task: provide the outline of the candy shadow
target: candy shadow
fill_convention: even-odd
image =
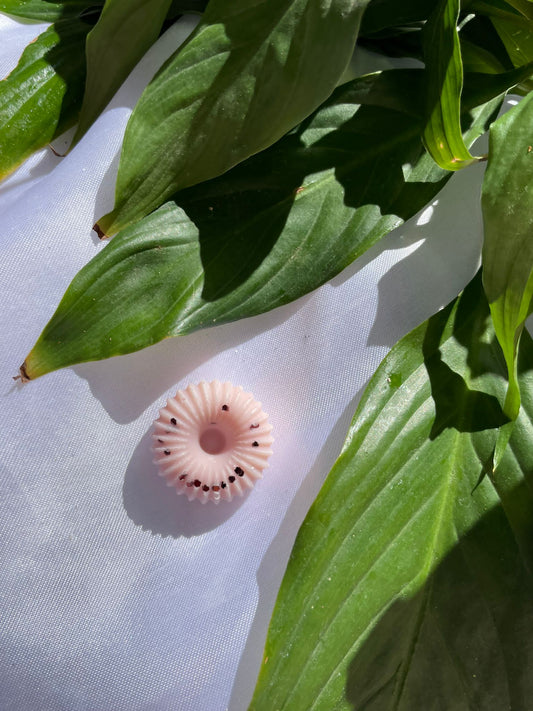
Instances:
[[[126,512],[135,525],[154,534],[174,538],[199,536],[218,527],[234,515],[246,500],[247,495],[218,505],[209,502],[205,504],[195,501],[191,502],[183,495],[177,495],[175,489],[168,486],[163,478],[158,475],[157,469],[152,460],[150,428],[141,439],[131,458],[126,471],[123,487],[123,501]]]
[[[378,303],[376,315],[368,340],[368,346],[392,346],[407,333],[452,301],[473,277],[479,268],[482,242],[482,217],[479,202],[484,166],[478,165],[457,175],[444,188],[434,203],[395,231],[382,245],[388,249],[415,246],[410,253],[387,270],[378,283]]]

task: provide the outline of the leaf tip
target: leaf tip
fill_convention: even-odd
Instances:
[[[14,381],[20,380],[21,384],[28,383],[31,379],[28,373],[27,368],[26,361],[24,361],[22,365],[19,367],[19,371],[18,375],[12,377]]]
[[[95,224],[92,229],[97,233],[99,239],[101,240],[108,239],[109,235],[106,234],[101,228],[99,224],[100,223],[95,223]]]
[[[52,144],[48,144],[48,146],[51,151],[54,155],[54,156],[62,158],[63,156],[64,158],[66,154],[63,154],[59,152],[54,148]]]

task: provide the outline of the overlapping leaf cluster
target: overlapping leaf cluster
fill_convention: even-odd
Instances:
[[[361,401],[342,453],[298,535],[273,617],[252,709],[319,709],[510,708],[526,711],[531,696],[533,472],[533,349],[524,328],[533,297],[533,97],[533,4],[528,0],[215,0],[105,0],[0,0],[0,10],[16,16],[49,21],[52,25],[23,54],[16,69],[0,83],[0,175],[6,176],[34,151],[77,122],[77,143],[152,42],[184,11],[201,13],[197,29],[150,81],[127,125],[118,173],[114,209],[94,226],[102,237],[116,236],[76,277],[20,370],[24,381],[76,363],[132,352],[174,335],[264,312],[316,289],[429,202],[456,172],[487,159],[482,199],[485,232],[481,273],[451,305],[401,341],[382,364]],[[356,43],[386,56],[419,59],[418,68],[390,70],[352,78],[347,71]],[[471,155],[471,145],[490,130],[488,156]],[[497,119],[506,92],[523,96],[518,105]]]

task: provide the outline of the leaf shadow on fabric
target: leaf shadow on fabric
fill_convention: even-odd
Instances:
[[[144,89],[160,66],[175,50],[177,46],[181,45],[197,24],[197,17],[193,15],[182,16],[177,20],[172,12],[172,24],[165,23],[161,35],[156,43],[149,49],[117,91],[97,121],[101,121],[105,115],[112,112],[112,124],[101,124],[108,127],[104,133],[92,128],[81,140],[74,150],[83,150],[85,145],[99,155],[103,140],[108,146],[109,140],[108,133],[120,140],[117,144],[116,152],[111,161],[107,159],[108,167],[99,185],[94,204],[92,225],[104,214],[113,208],[115,188],[121,152],[120,145],[130,114],[140,98]],[[175,4],[176,10],[183,4],[182,0],[178,0]],[[195,0],[191,4],[197,5],[201,4]],[[90,154],[86,161],[92,160]]]
[[[482,225],[480,209],[472,209],[472,205],[478,203],[483,168],[479,165],[457,173],[446,185],[438,197],[421,215],[398,228],[395,233],[380,244],[388,250],[410,248],[406,255],[387,270],[379,280],[377,313],[369,338],[369,345],[386,345],[391,347],[410,330],[424,321],[453,299],[471,279],[478,269],[482,242]],[[395,313],[401,314],[402,318],[394,318]],[[409,316],[409,321],[405,324],[405,316]]]
[[[356,711],[380,711],[386,708],[469,708],[484,709],[501,708],[526,709],[525,701],[533,692],[533,679],[530,674],[530,640],[533,633],[533,582],[514,538],[502,506],[498,505],[462,538],[415,593],[399,597],[384,611],[358,650],[352,655],[348,665],[345,689],[346,705]]]
[[[97,361],[78,364],[72,368],[78,376],[86,380],[92,392],[116,423],[131,423],[170,388],[224,351],[237,348],[264,332],[281,325],[295,314],[302,304],[289,304],[273,312],[262,314],[255,319],[202,330],[190,334],[184,339],[178,337],[164,340],[148,348],[122,356],[111,358],[103,362]]]

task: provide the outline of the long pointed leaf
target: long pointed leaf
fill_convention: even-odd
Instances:
[[[97,230],[108,236],[147,214],[178,190],[221,174],[249,156],[269,146],[308,115],[330,95],[352,55],[360,19],[367,0],[259,0],[251,4],[245,0],[229,3],[224,0],[211,0],[196,33],[163,67],[144,92],[128,123],[118,173],[114,210],[99,221]]]
[[[73,141],[73,145],[77,143],[100,114],[133,68],[158,37],[170,5],[171,0],[126,0],[107,0],[97,23],[87,36],[86,47],[87,71],[85,91],[77,129]]]
[[[217,179],[179,193],[173,201],[117,236],[73,281],[53,317],[24,364],[21,375],[30,379],[80,361],[104,358],[145,347],[166,337],[260,313],[300,297],[334,276],[389,231],[420,209],[439,191],[450,174],[437,167],[420,145],[421,115],[415,112],[423,72],[397,70],[365,77],[339,88],[322,109],[309,121],[276,144]],[[483,130],[500,104],[497,100],[476,110],[467,138],[472,142]]]
[[[532,692],[530,641],[533,631],[533,495],[533,376],[533,343],[524,343],[526,372],[521,375],[527,411],[519,418],[511,450],[504,458],[496,480],[487,475],[498,426],[505,420],[500,405],[505,389],[505,365],[490,322],[488,307],[478,277],[459,299],[399,342],[375,373],[359,405],[342,452],[298,533],[272,618],[259,680],[249,711],[293,710],[322,711],[445,709],[527,709]]]
[[[463,77],[462,62],[457,27],[457,21],[459,13],[459,0],[441,0],[425,27],[424,52],[428,74],[426,90],[427,112],[427,121],[423,135],[425,146],[438,165],[447,170],[458,170],[470,164],[475,160],[464,143],[462,135],[460,117],[460,105]]]

